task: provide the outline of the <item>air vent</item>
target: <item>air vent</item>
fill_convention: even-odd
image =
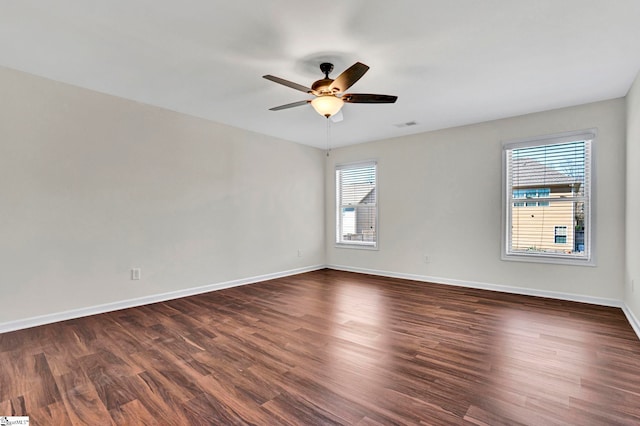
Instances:
[[[409,121],[407,122],[395,124],[396,127],[401,128],[412,126],[418,125],[416,121]]]

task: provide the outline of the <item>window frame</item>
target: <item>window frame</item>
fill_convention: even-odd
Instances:
[[[597,128],[588,129],[514,140],[502,141],[502,231],[501,260],[585,266],[596,266],[596,249],[595,227],[596,217],[595,213],[596,197],[595,191],[596,185],[596,176],[594,164],[596,150]],[[513,200],[507,169],[508,164],[507,153],[511,150],[546,145],[551,145],[574,142],[584,141],[588,144],[589,154],[585,159],[585,170],[588,170],[588,188],[585,188],[585,221],[584,225],[585,235],[585,247],[586,255],[581,257],[558,253],[522,252],[510,252],[512,218],[511,214],[512,208],[510,204]]]
[[[379,244],[379,176],[379,169],[377,160],[362,161],[336,164],[334,168],[335,200],[336,204],[335,213],[335,248],[346,248],[366,250],[378,250]],[[375,219],[374,223],[375,229],[375,241],[371,242],[365,242],[354,240],[342,240],[342,218],[341,211],[342,207],[348,207],[340,205],[340,191],[341,191],[338,172],[344,170],[370,167],[373,166],[375,171],[375,204],[366,206],[375,208]],[[350,206],[352,207],[357,210],[357,206]]]

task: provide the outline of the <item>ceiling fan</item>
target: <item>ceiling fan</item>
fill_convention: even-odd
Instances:
[[[397,100],[397,96],[374,94],[350,93],[343,93],[359,80],[369,69],[367,65],[357,62],[339,75],[335,80],[328,77],[334,67],[332,63],[320,63],[320,70],[325,74],[325,78],[315,81],[310,88],[272,75],[264,75],[263,78],[306,93],[315,95],[315,98],[291,103],[271,108],[271,112],[305,105],[310,103],[315,110],[321,115],[327,118],[331,117],[338,113],[342,107],[344,103],[367,103],[372,104],[389,103],[393,103]]]

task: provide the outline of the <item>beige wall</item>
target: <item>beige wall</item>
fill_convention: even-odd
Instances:
[[[626,274],[625,299],[627,304],[638,320],[640,320],[640,73],[627,96],[627,134],[626,167]],[[633,290],[631,286],[632,279],[634,283]]]
[[[254,276],[325,264],[617,299],[624,297],[636,316],[640,316],[639,266],[640,228],[634,219],[640,216],[640,175],[634,168],[640,161],[640,84],[637,79],[626,101],[619,99],[332,150],[328,161],[319,150],[0,68],[0,257],[0,288],[3,300],[0,323]],[[597,127],[595,147],[595,236],[596,268],[500,261],[501,221],[501,141]],[[379,251],[334,248],[335,228],[334,164],[373,159],[378,161]],[[625,290],[625,175],[622,169],[627,155],[626,227],[626,295]],[[142,267],[142,281],[129,280],[130,267]],[[636,280],[636,292],[630,290],[631,278]]]
[[[255,276],[324,264],[324,154],[319,150],[63,84],[0,67],[0,286],[2,303],[0,323]],[[142,281],[130,281],[130,267],[142,267]]]
[[[621,300],[624,293],[624,233],[625,177],[621,169],[625,154],[625,99],[618,99],[563,109],[549,111],[484,123],[357,145],[333,150],[327,166],[326,181],[327,263],[332,265],[471,282],[482,283]],[[596,127],[598,131],[594,149],[595,243],[596,267],[530,263],[501,260],[502,173],[501,168],[502,141],[514,140]],[[371,159],[378,161],[379,231],[379,251],[334,248],[335,205],[334,184],[331,178],[334,165]],[[429,255],[429,263],[425,263],[424,255]]]

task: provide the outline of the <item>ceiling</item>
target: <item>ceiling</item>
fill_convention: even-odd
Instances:
[[[345,104],[343,122],[329,124],[329,145],[336,147],[625,96],[640,67],[640,0],[396,0],[331,0],[319,1],[283,0],[107,0],[3,0],[0,4],[0,65],[59,81],[296,142],[323,148],[327,142],[327,122],[308,105],[272,113],[270,107],[306,99],[310,96],[263,79],[268,73],[308,86],[322,76],[318,67],[323,60],[335,63],[334,77],[359,60],[372,68],[349,92],[398,95],[398,103],[386,105]]]

